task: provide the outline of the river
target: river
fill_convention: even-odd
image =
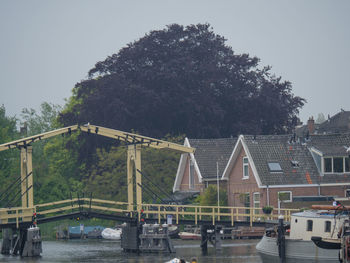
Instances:
[[[243,262],[248,263],[260,263],[262,262],[256,251],[255,246],[259,240],[223,240],[222,250],[216,250],[212,247],[208,245],[208,251],[206,255],[202,255],[199,243],[201,241],[192,241],[172,240],[177,252],[172,254],[143,254],[127,253],[123,252],[118,241],[98,240],[87,240],[49,241],[43,241],[43,252],[40,258],[21,258],[18,256],[5,256],[0,254],[0,262],[26,262],[30,263],[77,262],[96,262],[100,263],[107,262],[136,263],[163,263],[176,257],[183,258],[189,262],[194,256],[198,261],[198,263],[239,263]]]

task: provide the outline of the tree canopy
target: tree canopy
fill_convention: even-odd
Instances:
[[[173,23],[162,30],[153,31],[97,64],[89,72],[89,79],[77,83],[69,102],[60,116],[61,122],[66,125],[89,122],[99,125],[128,131],[133,130],[149,136],[162,137],[168,134],[176,135],[185,134],[189,137],[201,138],[224,137],[241,133],[262,134],[284,133],[292,130],[297,122],[299,110],[306,100],[293,95],[291,83],[273,75],[270,67],[260,67],[258,58],[243,54],[235,54],[231,47],[225,44],[225,38],[214,33],[209,24],[190,25],[186,27]]]

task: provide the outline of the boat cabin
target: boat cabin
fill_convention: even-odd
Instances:
[[[341,227],[343,222],[348,216],[343,216],[335,215],[334,211],[305,211],[303,212],[295,213],[291,215],[290,230],[290,239],[311,240],[311,236],[318,236],[324,238],[331,239],[335,239]]]

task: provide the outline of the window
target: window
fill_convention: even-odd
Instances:
[[[323,172],[326,173],[344,173],[344,172],[348,173],[350,172],[350,168],[349,157],[324,157],[323,160]]]
[[[338,158],[333,158],[333,171],[336,173],[342,173],[344,171],[343,166],[343,158],[337,157]]]
[[[331,221],[325,221],[325,228],[324,232],[331,232]]]
[[[310,231],[312,231],[313,227],[313,221],[311,220],[307,220],[307,229],[305,230]]]
[[[249,172],[248,159],[247,157],[243,157],[243,179],[248,179],[249,177]]]
[[[345,197],[348,197],[349,199],[350,195],[350,189],[346,189],[345,192]]]
[[[277,162],[270,162],[268,163],[268,167],[270,171],[271,172],[282,172],[282,169],[279,163]]]
[[[254,194],[253,192],[253,204],[254,208],[260,208],[260,194],[259,192],[255,192]],[[259,213],[259,209],[255,209],[255,214],[258,214]]]
[[[292,202],[292,192],[290,191],[281,191],[279,192],[278,193],[278,200],[284,202]]]
[[[332,158],[324,158],[324,172],[327,173],[333,172],[332,171]]]

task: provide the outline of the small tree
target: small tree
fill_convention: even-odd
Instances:
[[[215,185],[209,185],[200,196],[199,198],[199,202],[201,206],[217,206],[217,186]],[[227,193],[225,190],[221,189],[219,191],[219,197],[220,195],[219,205],[222,206],[227,206]]]

